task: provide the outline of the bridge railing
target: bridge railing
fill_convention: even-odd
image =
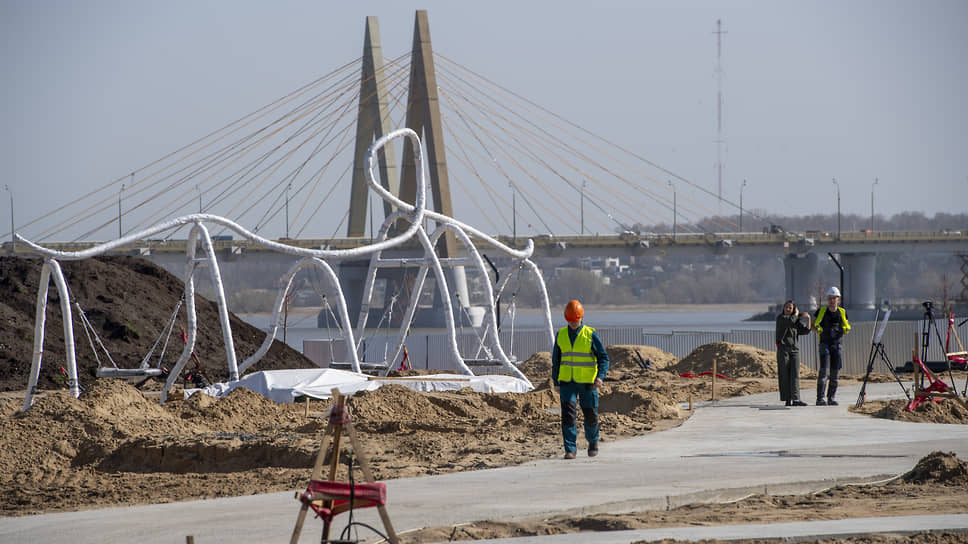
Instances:
[[[968,242],[968,231],[954,230],[935,231],[844,231],[840,233],[821,231],[778,232],[774,233],[746,232],[702,233],[634,233],[561,236],[543,235],[529,237],[495,236],[496,240],[511,247],[524,248],[528,239],[533,240],[537,248],[546,248],[559,244],[572,248],[591,247],[625,249],[636,245],[645,249],[649,247],[743,245],[752,247],[791,244],[861,243]],[[372,242],[371,238],[338,238],[326,239],[304,238],[297,239],[281,238],[278,242],[305,249],[331,249],[338,250],[355,248]],[[116,249],[113,253],[146,254],[156,252],[184,252],[186,241],[181,239],[151,239],[138,241]],[[215,235],[212,246],[217,250],[240,253],[260,249],[258,245],[247,240]],[[94,246],[99,242],[50,242],[46,247],[62,251],[80,251]],[[6,254],[12,253],[12,241],[0,244],[0,251]],[[419,243],[401,244],[400,249],[417,248]],[[27,253],[21,244],[17,244],[16,253]],[[471,236],[475,243],[482,242]]]

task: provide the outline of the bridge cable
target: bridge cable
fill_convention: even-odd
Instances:
[[[612,171],[583,152],[575,148],[557,136],[550,133],[545,129],[536,124],[527,118],[509,108],[507,102],[497,101],[493,95],[485,95],[491,101],[497,102],[501,108],[507,110],[544,134],[551,140],[570,152],[579,155],[592,164],[613,176],[618,178],[628,184],[634,189],[640,192],[645,192],[651,198],[661,200],[665,200],[664,198],[628,180],[616,172]],[[593,182],[597,182],[597,179],[588,172],[581,172],[587,178],[591,177]],[[597,149],[594,145],[584,141],[580,138],[577,138],[593,148]],[[459,76],[454,76],[460,81],[467,84],[465,80]],[[532,134],[534,133],[525,127],[521,127],[521,129]],[[520,127],[520,125],[502,117],[510,123]],[[667,207],[671,210],[671,199]],[[536,138],[536,141],[541,142],[541,138]],[[492,107],[487,110],[493,111]],[[482,105],[478,107],[487,107]],[[607,185],[603,186],[607,189]]]
[[[136,170],[102,186],[48,213],[22,225],[22,227],[28,227],[44,219],[57,214],[73,205],[77,205],[112,186],[131,178],[133,174],[139,173],[160,165],[171,158],[192,148],[220,133],[225,133],[205,146],[195,150],[191,154],[196,153],[227,135],[238,130],[279,107],[325,82],[331,75],[337,73],[354,63],[352,62],[307,84],[277,100],[210,133]],[[86,212],[110,201],[112,205],[115,197],[121,196],[121,192],[112,192],[106,197],[92,205],[85,205],[82,212],[67,217],[58,223],[48,228],[39,235],[37,239],[44,239],[63,230],[65,225],[75,225],[77,221],[70,223]],[[133,187],[148,180],[141,178]]]
[[[455,65],[485,82],[523,101],[536,107],[557,119],[559,119],[580,130],[644,162],[691,185],[700,189],[708,194],[712,194],[711,192],[682,177],[675,174],[645,158],[632,152],[581,127],[542,107],[518,95],[451,60],[438,54],[445,62]],[[643,176],[653,182],[658,184],[660,183],[649,176]],[[492,95],[485,95],[489,98],[496,101]],[[725,221],[732,224],[727,218]],[[708,210],[709,209],[699,205],[701,207]],[[506,104],[500,104],[506,107]]]

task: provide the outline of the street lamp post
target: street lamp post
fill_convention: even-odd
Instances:
[[[584,190],[586,186],[587,180],[582,180],[581,193],[581,198],[580,203],[581,201],[580,210],[581,218],[580,222],[581,226],[581,234],[584,235]]]
[[[875,227],[874,200],[874,187],[880,183],[877,177],[872,184],[871,189],[871,225],[870,229],[873,233]]]
[[[291,187],[291,183],[286,185],[285,202],[285,228],[286,238],[289,239],[289,192]],[[372,235],[372,225],[371,227],[371,237]],[[372,216],[371,218],[371,224],[372,222]]]
[[[672,188],[673,194],[673,241],[675,241],[677,237],[677,197],[675,187],[670,179],[667,184]]]
[[[515,194],[513,183],[509,182],[509,186],[511,190],[512,194],[512,244],[516,246],[516,192]]]
[[[123,192],[125,188],[125,184],[122,184],[121,190],[120,190],[118,198],[118,237],[121,238],[122,236],[122,204],[121,204]]]
[[[838,242],[841,238],[841,210],[840,205],[841,201],[840,194],[840,189],[839,184],[835,178],[832,178],[832,183],[836,186],[837,196],[837,220]]]
[[[740,207],[739,224],[739,228],[740,232],[743,232],[743,190],[747,184],[747,180],[744,179],[741,185],[740,192]]]
[[[10,196],[11,236],[11,252],[15,252],[15,238],[14,233],[15,229],[14,222],[14,205],[12,191],[9,186],[5,184],[5,189],[9,192]]]
[[[198,192],[199,212],[201,214],[203,210],[202,205],[202,195],[200,189],[200,185],[196,185],[196,189]]]

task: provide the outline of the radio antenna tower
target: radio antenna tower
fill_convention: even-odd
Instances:
[[[723,160],[723,147],[725,143],[723,135],[722,108],[723,110],[723,93],[722,89],[723,85],[722,52],[722,35],[726,33],[722,28],[721,19],[717,19],[716,24],[717,46],[717,65],[716,69],[717,89],[717,162],[716,166],[717,172],[718,206],[718,210],[721,214],[723,197],[722,188],[722,176],[724,167]]]

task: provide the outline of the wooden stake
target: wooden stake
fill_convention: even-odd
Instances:
[[[307,396],[305,400],[305,417],[307,418],[309,417],[309,413],[310,401],[309,397]]]
[[[693,396],[691,392],[689,393],[688,402],[688,410],[691,411],[693,410]]]
[[[716,399],[716,382],[717,366],[717,362],[715,357],[712,362],[712,400],[715,401]]]

